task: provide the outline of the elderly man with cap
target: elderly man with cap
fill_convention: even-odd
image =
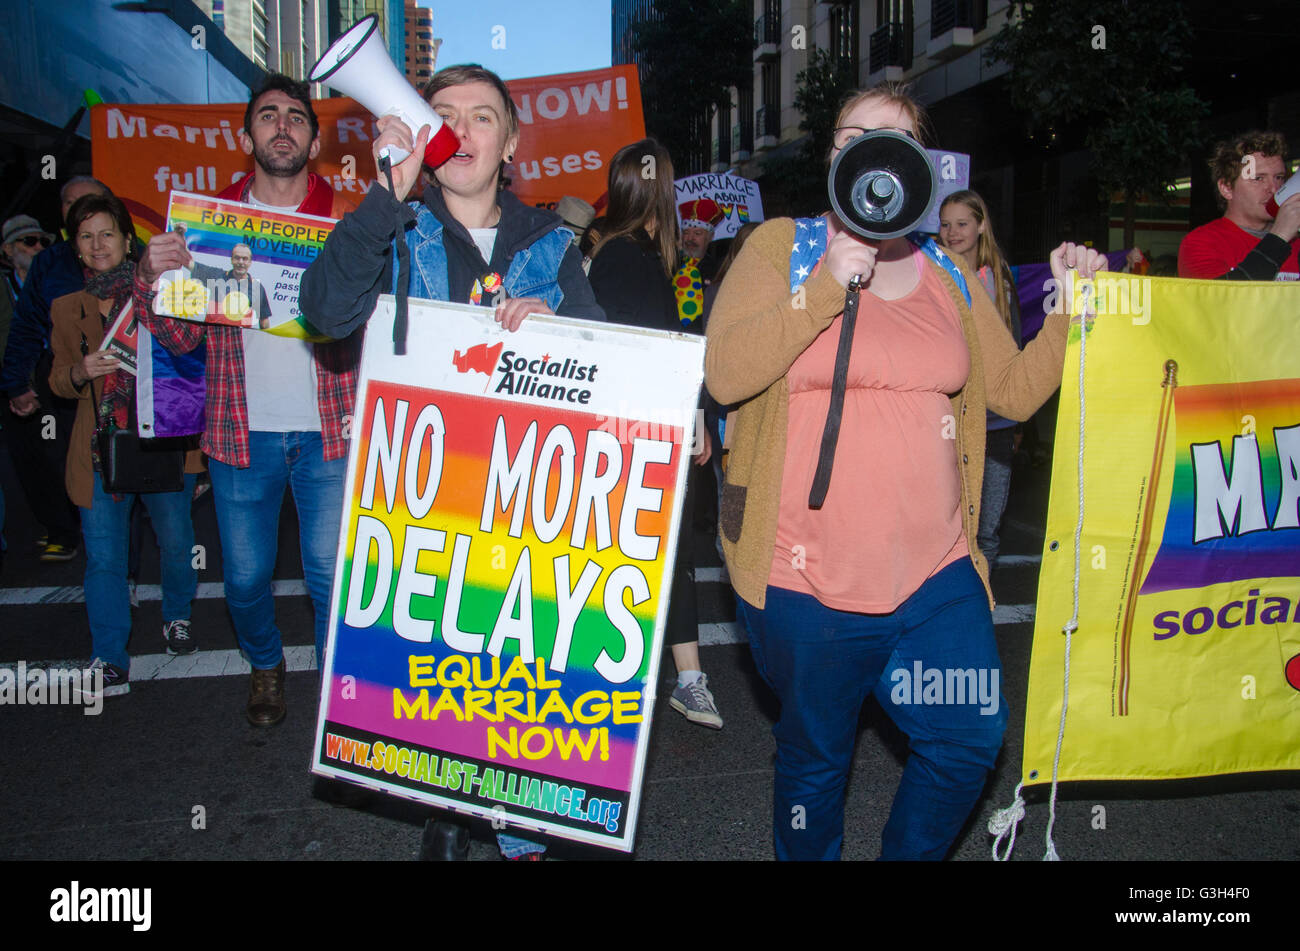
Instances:
[[[42,563],[66,562],[76,557],[81,536],[78,511],[68,499],[63,476],[75,414],[75,401],[54,397],[47,383],[52,362],[50,306],[56,298],[84,289],[85,274],[73,240],[59,240],[35,256],[18,295],[0,369],[0,389],[8,399],[0,399],[5,411],[5,436],[23,491],[43,532],[38,544]],[[76,200],[90,193],[109,194],[107,186],[90,176],[80,175],[67,180],[60,192],[63,219]]]
[[[54,236],[43,229],[36,219],[27,215],[19,215],[4,221],[3,228],[2,246],[5,265],[12,269],[12,273],[6,273],[7,288],[10,292],[9,299],[10,306],[16,301],[17,293],[25,279],[32,262],[40,251],[50,246],[54,240]]]
[[[43,230],[38,221],[28,215],[19,215],[6,220],[3,225],[3,236],[0,242],[4,268],[2,274],[4,293],[0,295],[0,360],[2,360],[4,349],[18,296],[35,256],[53,243],[53,235]]]
[[[53,242],[53,235],[43,230],[37,220],[27,215],[19,215],[6,220],[3,225],[3,236],[0,240],[0,261],[3,265],[0,276],[4,286],[0,296],[0,362],[2,360],[18,296],[26,279],[32,262],[37,254]],[[3,495],[0,493],[0,529],[3,523]],[[0,560],[3,556],[3,543],[0,539]]]
[[[684,260],[672,278],[679,318],[684,328],[699,330],[699,320],[703,312],[704,285],[716,272],[716,262],[709,259],[708,254],[715,228],[724,215],[715,201],[706,197],[690,200],[679,205],[679,215],[681,222],[681,240]]]

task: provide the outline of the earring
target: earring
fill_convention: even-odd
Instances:
[[[509,163],[513,161],[513,152],[506,157],[506,162]]]

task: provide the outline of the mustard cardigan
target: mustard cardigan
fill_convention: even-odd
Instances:
[[[795,360],[843,311],[845,291],[825,267],[805,283],[800,296],[789,291],[789,264],[796,226],[791,219],[774,219],[759,226],[729,271],[712,308],[707,329],[706,386],[720,404],[741,404],[728,420],[729,447],[719,521],[725,558],[734,590],[751,605],[763,608],[775,543],[785,451],[789,393],[787,372]],[[951,399],[955,424],[954,457],[960,468],[964,529],[972,559],[993,604],[987,564],[977,546],[977,535],[985,451],[986,407],[1009,419],[1024,420],[1034,413],[1060,385],[1069,319],[1063,313],[1048,316],[1040,333],[1021,352],[992,303],[963,259],[952,255],[973,294],[970,307],[953,280],[940,266],[930,261],[958,311],[972,362],[967,382]],[[857,333],[869,327],[870,294],[865,292]],[[838,468],[831,477],[837,481],[852,478],[850,473]]]

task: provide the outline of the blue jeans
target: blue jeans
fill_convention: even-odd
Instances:
[[[545,845],[499,831],[496,835],[499,849],[504,857],[508,859],[515,859],[534,852],[545,853],[547,850]]]
[[[127,576],[131,513],[136,495],[120,496],[118,501],[104,491],[98,474],[93,481],[92,508],[81,508],[81,526],[86,554],[84,593],[91,631],[94,657],[129,671],[128,643],[132,625]],[[191,509],[196,475],[186,473],[184,489],[175,492],[139,494],[138,498],[148,509],[160,549],[163,622],[190,619],[197,583],[197,572],[193,565],[194,536]]]
[[[874,692],[883,710],[909,738],[910,752],[883,836],[881,859],[943,859],[979,797],[999,750],[1007,719],[1006,703],[1000,692],[1000,666],[986,592],[968,557],[940,571],[890,615],[866,615],[830,609],[808,595],[768,586],[764,610],[739,600],[757,668],[781,701],[781,714],[772,731],[777,741],[773,822],[776,856],[782,860],[835,860],[840,856],[843,839],[844,803],[861,705]],[[954,693],[929,700],[909,688],[904,695],[898,688],[911,678],[919,661],[922,670],[974,670],[992,689],[988,704],[958,702]]]
[[[977,539],[978,546],[988,562],[990,572],[997,562],[1000,545],[1000,527],[1008,499],[1012,473],[1012,464],[1015,427],[987,431],[985,464]]]
[[[286,486],[292,490],[300,527],[300,546],[305,582],[315,613],[315,642],[318,665],[322,663],[329,624],[330,601],[343,504],[346,457],[325,462],[320,432],[250,432],[250,466],[242,469],[210,459],[209,467],[222,547],[226,599],[239,642],[254,669],[276,668],[283,656],[281,635],[275,623],[271,582],[277,556],[279,516]]]

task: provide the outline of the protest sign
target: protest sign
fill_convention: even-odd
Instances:
[[[506,167],[512,190],[524,203],[553,209],[560,198],[569,195],[586,200],[603,213],[610,161],[619,148],[644,138],[645,132],[637,68],[633,63],[597,70],[507,81],[520,121],[520,145],[512,165]]]
[[[1098,313],[1086,340],[1084,396],[1079,396],[1080,343],[1076,324],[1067,350],[1030,672],[1023,765],[1024,783],[1050,783],[1062,704],[1065,643],[1061,628],[1073,613],[1074,538],[1079,506],[1079,417],[1083,412],[1083,509],[1078,574],[1079,620],[1070,653],[1068,707],[1059,771],[1060,780],[1151,779],[1300,768],[1300,385],[1293,356],[1300,339],[1300,288],[1269,283],[1203,281],[1104,275],[1096,283]]]
[[[118,360],[118,368],[135,376],[137,370],[137,360],[136,355],[139,344],[139,325],[134,315],[133,301],[128,300],[122,307],[105,334],[99,349],[113,354]]]
[[[970,188],[970,155],[934,149],[926,149],[936,173],[936,197],[930,212],[916,230],[927,233],[938,234],[940,229],[940,212],[944,199],[954,192]]]
[[[517,333],[503,333],[484,308],[411,300],[410,327],[438,329],[409,335],[405,357],[392,354],[393,299],[383,295],[368,326],[356,407],[313,769],[390,793],[507,822],[512,831],[531,829],[630,852],[632,847],[703,357],[702,338],[552,317],[529,317]]]
[[[240,139],[246,102],[217,104],[149,104],[115,103],[96,105],[91,112],[93,173],[126,202],[142,241],[164,229],[168,194],[174,190],[213,196],[253,169]],[[508,172],[513,193],[526,204],[551,208],[567,194],[603,207],[609,160],[620,147],[645,136],[637,67],[623,64],[605,69],[511,81],[507,83],[520,114],[520,143]],[[326,178],[340,195],[355,205],[374,182],[375,166],[370,147],[376,134],[374,117],[352,99],[336,97],[311,101],[320,125],[320,150],[309,169]]]
[[[274,335],[302,339],[322,339],[302,316],[297,303],[301,273],[313,262],[335,224],[333,219],[264,208],[174,191],[169,202],[168,230],[184,230],[186,245],[194,259],[194,266],[165,272],[157,281],[154,311],[164,316],[266,331]]]
[[[764,221],[763,208],[758,183],[735,175],[706,173],[675,180],[676,200],[680,225],[682,204],[692,199],[710,198],[716,203],[724,216],[714,229],[713,240],[731,238],[745,223]]]

